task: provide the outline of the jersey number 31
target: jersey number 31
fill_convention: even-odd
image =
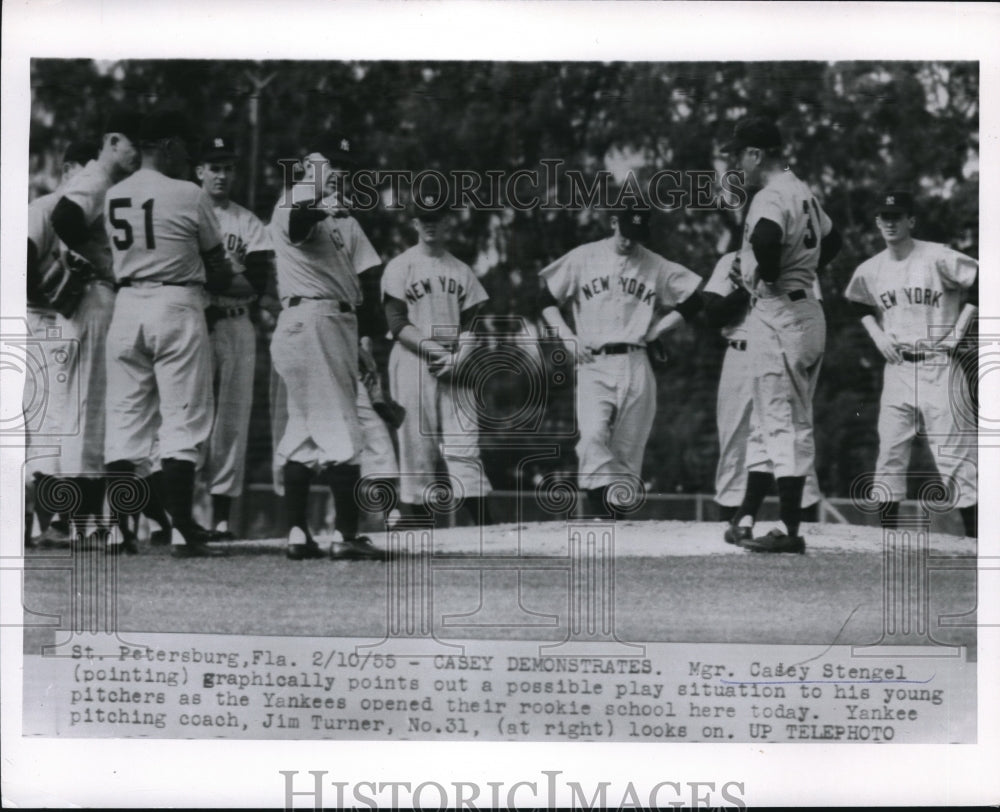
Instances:
[[[132,208],[132,198],[115,198],[109,202],[109,219],[116,232],[112,235],[113,245],[120,250],[126,250],[132,246],[134,241],[133,227],[130,221],[118,215],[119,210]],[[154,199],[149,199],[140,206],[144,212],[145,248],[154,250],[156,246],[153,230],[153,215]]]

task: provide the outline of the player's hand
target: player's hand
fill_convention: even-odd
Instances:
[[[884,332],[878,331],[872,336],[877,348],[884,358],[888,363],[897,364],[902,362],[902,356],[900,350],[891,337]]]
[[[359,363],[362,373],[377,373],[377,365],[373,353],[372,339],[368,336],[361,336],[359,343]]]
[[[457,363],[457,356],[455,353],[447,352],[443,354],[436,355],[429,361],[429,370],[434,377],[440,380],[447,380],[454,374]]]
[[[734,257],[728,277],[729,280],[734,289],[739,289],[744,287],[741,266],[741,259],[738,252]]]

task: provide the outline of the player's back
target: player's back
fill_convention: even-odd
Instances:
[[[28,237],[35,245],[39,264],[39,271],[44,274],[58,258],[58,240],[51,222],[53,212],[57,203],[62,196],[62,192],[58,190],[36,198],[29,204]]]
[[[782,293],[794,290],[811,290],[814,286],[819,262],[821,237],[830,232],[832,224],[807,185],[789,170],[785,170],[770,181],[752,200],[745,229],[744,248],[750,248],[750,237],[760,219],[768,219],[778,224],[782,231],[781,264],[778,279],[769,287],[772,292]]]
[[[143,168],[109,189],[106,200],[107,228],[113,251],[115,276],[117,280],[154,281],[178,283],[202,282],[205,278],[200,254],[212,247],[211,229],[205,227],[206,213],[215,221],[207,197],[195,183],[170,178],[155,170]],[[218,244],[218,233],[216,224],[214,241]]]

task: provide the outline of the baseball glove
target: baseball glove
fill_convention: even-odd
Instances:
[[[403,422],[406,412],[405,408],[396,402],[385,393],[378,375],[371,372],[364,372],[362,376],[362,381],[368,391],[373,407],[377,414],[391,429],[398,430]]]
[[[87,283],[93,277],[93,268],[89,262],[79,254],[67,250],[63,258],[53,263],[41,280],[40,291],[52,308],[65,318],[70,318],[76,311],[85,292]]]

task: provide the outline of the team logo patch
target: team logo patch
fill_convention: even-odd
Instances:
[[[340,148],[342,152],[350,152],[350,145],[348,139],[342,139],[340,143]]]
[[[429,207],[434,205],[435,202],[433,196],[429,195],[425,195],[423,201],[424,205]]]
[[[218,149],[224,148],[225,144],[223,138],[216,137],[214,140],[214,147]]]
[[[895,205],[895,196],[891,195],[889,195],[886,199],[886,205]]]
[[[632,219],[632,224],[635,225],[641,225],[642,220],[640,215],[634,215]]]

